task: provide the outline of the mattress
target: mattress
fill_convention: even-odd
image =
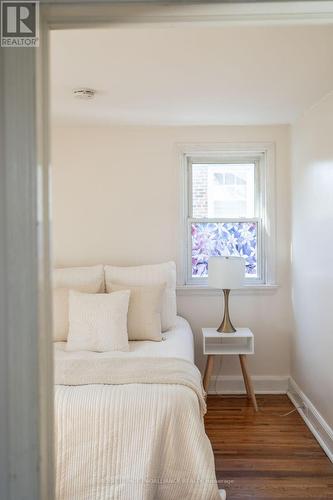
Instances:
[[[193,334],[190,326],[186,319],[177,315],[176,325],[171,329],[163,333],[163,339],[161,342],[147,341],[129,341],[129,352],[115,351],[99,353],[89,351],[85,351],[85,357],[100,359],[105,359],[118,357],[122,358],[135,357],[148,357],[152,358],[156,357],[179,358],[194,362],[194,347]],[[54,342],[55,356],[58,359],[79,359],[82,355],[82,351],[66,351],[66,342]]]

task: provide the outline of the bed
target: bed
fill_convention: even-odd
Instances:
[[[162,342],[142,341],[131,341],[129,352],[69,352],[65,350],[66,342],[54,342],[55,370],[56,500],[220,500],[223,494],[219,493],[216,480],[212,447],[204,431],[203,418],[206,409],[200,374],[193,362],[194,356],[192,330],[185,319],[178,316],[175,327],[164,333]]]

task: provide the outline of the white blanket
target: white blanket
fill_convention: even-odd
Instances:
[[[205,409],[200,373],[190,361],[179,358],[133,357],[130,353],[125,356],[108,356],[104,361],[78,352],[75,357],[55,356],[55,380],[57,384],[55,393],[56,449],[56,500],[220,500],[216,482],[213,453],[204,429],[202,415]]]

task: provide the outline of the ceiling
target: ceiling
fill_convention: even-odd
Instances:
[[[290,26],[250,27],[231,26],[223,27],[192,26],[184,27],[117,27],[101,29],[56,31],[51,32],[51,98],[52,118],[59,121],[120,124],[181,124],[185,125],[254,124],[291,123],[301,113],[333,89],[333,26]],[[95,99],[91,101],[75,99],[72,95],[72,89],[77,87],[90,87],[98,90]]]

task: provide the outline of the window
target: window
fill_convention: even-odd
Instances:
[[[207,283],[209,257],[217,255],[231,255],[244,257],[246,266],[246,284],[264,284],[272,281],[272,267],[268,262],[268,253],[273,241],[269,241],[267,228],[269,222],[272,229],[272,220],[265,202],[267,198],[267,151],[246,151],[240,147],[240,151],[230,152],[185,154],[186,181],[186,238],[187,242],[185,283],[203,285]]]

